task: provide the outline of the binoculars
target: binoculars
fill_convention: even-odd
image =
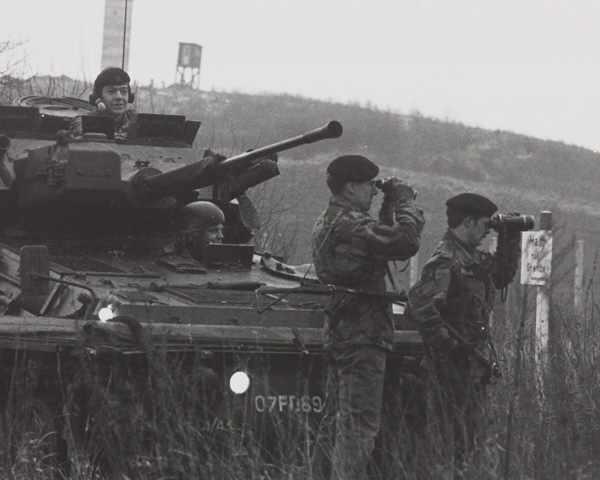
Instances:
[[[530,215],[507,216],[506,214],[495,214],[488,223],[488,227],[497,231],[503,228],[518,231],[528,231],[533,229],[535,224],[534,216]]]
[[[391,188],[391,184],[389,179],[386,180],[382,179],[377,179],[375,182],[375,187],[385,193],[385,192],[390,190]]]

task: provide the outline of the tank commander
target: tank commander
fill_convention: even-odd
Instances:
[[[93,90],[89,97],[90,103],[97,107],[96,115],[106,115],[115,117],[115,138],[126,138],[127,133],[127,129],[135,113],[130,107],[136,97],[131,90],[130,79],[129,74],[120,68],[114,67],[110,67],[100,72],[96,79],[93,86]],[[83,134],[81,115],[74,118],[71,124],[70,133],[71,137],[79,137]]]
[[[176,225],[177,236],[174,242],[163,247],[159,255],[160,258],[168,257],[173,258],[192,260],[202,263],[203,259],[203,252],[209,244],[220,244],[223,240],[223,227],[226,220],[222,210],[212,202],[206,201],[195,201],[183,207],[177,216]]]
[[[500,375],[494,369],[496,362],[496,353],[490,337],[490,319],[494,308],[495,290],[504,288],[511,283],[517,271],[520,257],[520,230],[508,228],[499,229],[497,251],[493,254],[477,249],[490,231],[491,218],[498,208],[490,199],[474,193],[462,193],[446,200],[448,228],[429,261],[425,264],[420,278],[410,290],[406,314],[416,324],[424,344],[426,353],[424,363],[432,381],[428,382],[432,399],[436,399],[434,419],[451,448],[453,441],[457,472],[462,478],[461,470],[475,452],[476,444],[481,445],[481,429],[485,424],[486,388],[493,374]]]
[[[417,252],[420,246],[420,236],[425,222],[422,211],[417,205],[413,188],[394,177],[382,183],[384,198],[378,221],[368,215],[373,198],[377,193],[375,178],[379,172],[379,167],[367,158],[357,155],[347,155],[334,159],[327,168],[326,182],[332,194],[329,205],[316,221],[312,235],[313,259],[318,278],[323,283],[380,293],[361,296],[338,291],[333,294],[325,309],[325,347],[328,351],[327,363],[326,406],[312,461],[313,475],[317,478],[330,478],[340,480],[365,478],[367,466],[381,422],[384,375],[387,352],[392,350],[394,341],[394,326],[391,300],[385,297],[387,262],[391,260],[407,260]]]

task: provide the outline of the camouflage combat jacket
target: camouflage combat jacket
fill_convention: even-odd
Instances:
[[[356,289],[362,289],[382,292],[386,290],[386,265],[389,260],[407,260],[418,251],[420,244],[420,235],[425,221],[422,212],[411,198],[398,200],[393,205],[396,222],[392,222],[389,204],[382,205],[378,221],[344,197],[335,194],[331,199],[328,207],[316,221],[312,235],[312,251],[316,273],[322,283]],[[325,348],[345,348],[356,345],[377,345],[389,350],[393,349],[394,329],[391,303],[388,299],[335,292],[325,308],[326,319]]]
[[[489,325],[495,299],[495,290],[507,286],[512,280],[517,271],[520,255],[520,235],[499,235],[497,251],[493,254],[471,247],[456,237],[452,231],[448,230],[429,261],[424,266],[421,277],[409,292],[409,302],[406,313],[416,324],[432,361],[443,366],[446,375],[459,377],[463,379],[477,381],[489,372],[469,354],[469,350],[459,347],[451,351],[457,342],[451,338],[444,324],[446,322],[460,333],[462,337],[485,354],[491,362],[496,360],[490,339]]]

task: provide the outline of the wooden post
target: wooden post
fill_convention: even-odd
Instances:
[[[538,379],[543,392],[543,381],[546,371],[548,363],[548,351],[549,329],[551,280],[549,278],[544,285],[537,285],[536,312],[536,340],[535,357],[538,375]],[[548,231],[551,236],[552,222],[552,214],[548,211],[543,211],[540,215],[540,231]]]
[[[575,314],[578,318],[583,312],[583,272],[584,250],[584,241],[580,239],[575,241],[575,260],[574,283],[574,304]]]

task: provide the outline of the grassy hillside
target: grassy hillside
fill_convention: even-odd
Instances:
[[[164,91],[140,90],[139,105],[159,112],[183,114],[204,121],[204,127],[199,141],[231,148],[242,142],[251,145],[271,142],[313,127],[330,119],[336,119],[344,124],[345,134],[336,143],[336,148],[341,151],[362,152],[374,158],[382,165],[416,171],[454,177],[466,182],[505,185],[523,189],[600,201],[600,194],[596,187],[600,178],[600,154],[581,148],[500,131],[490,131],[414,115],[408,116],[370,109],[356,105],[343,105],[284,95],[276,96],[194,92],[174,88]],[[295,158],[309,158],[313,151],[300,150],[289,154]]]

